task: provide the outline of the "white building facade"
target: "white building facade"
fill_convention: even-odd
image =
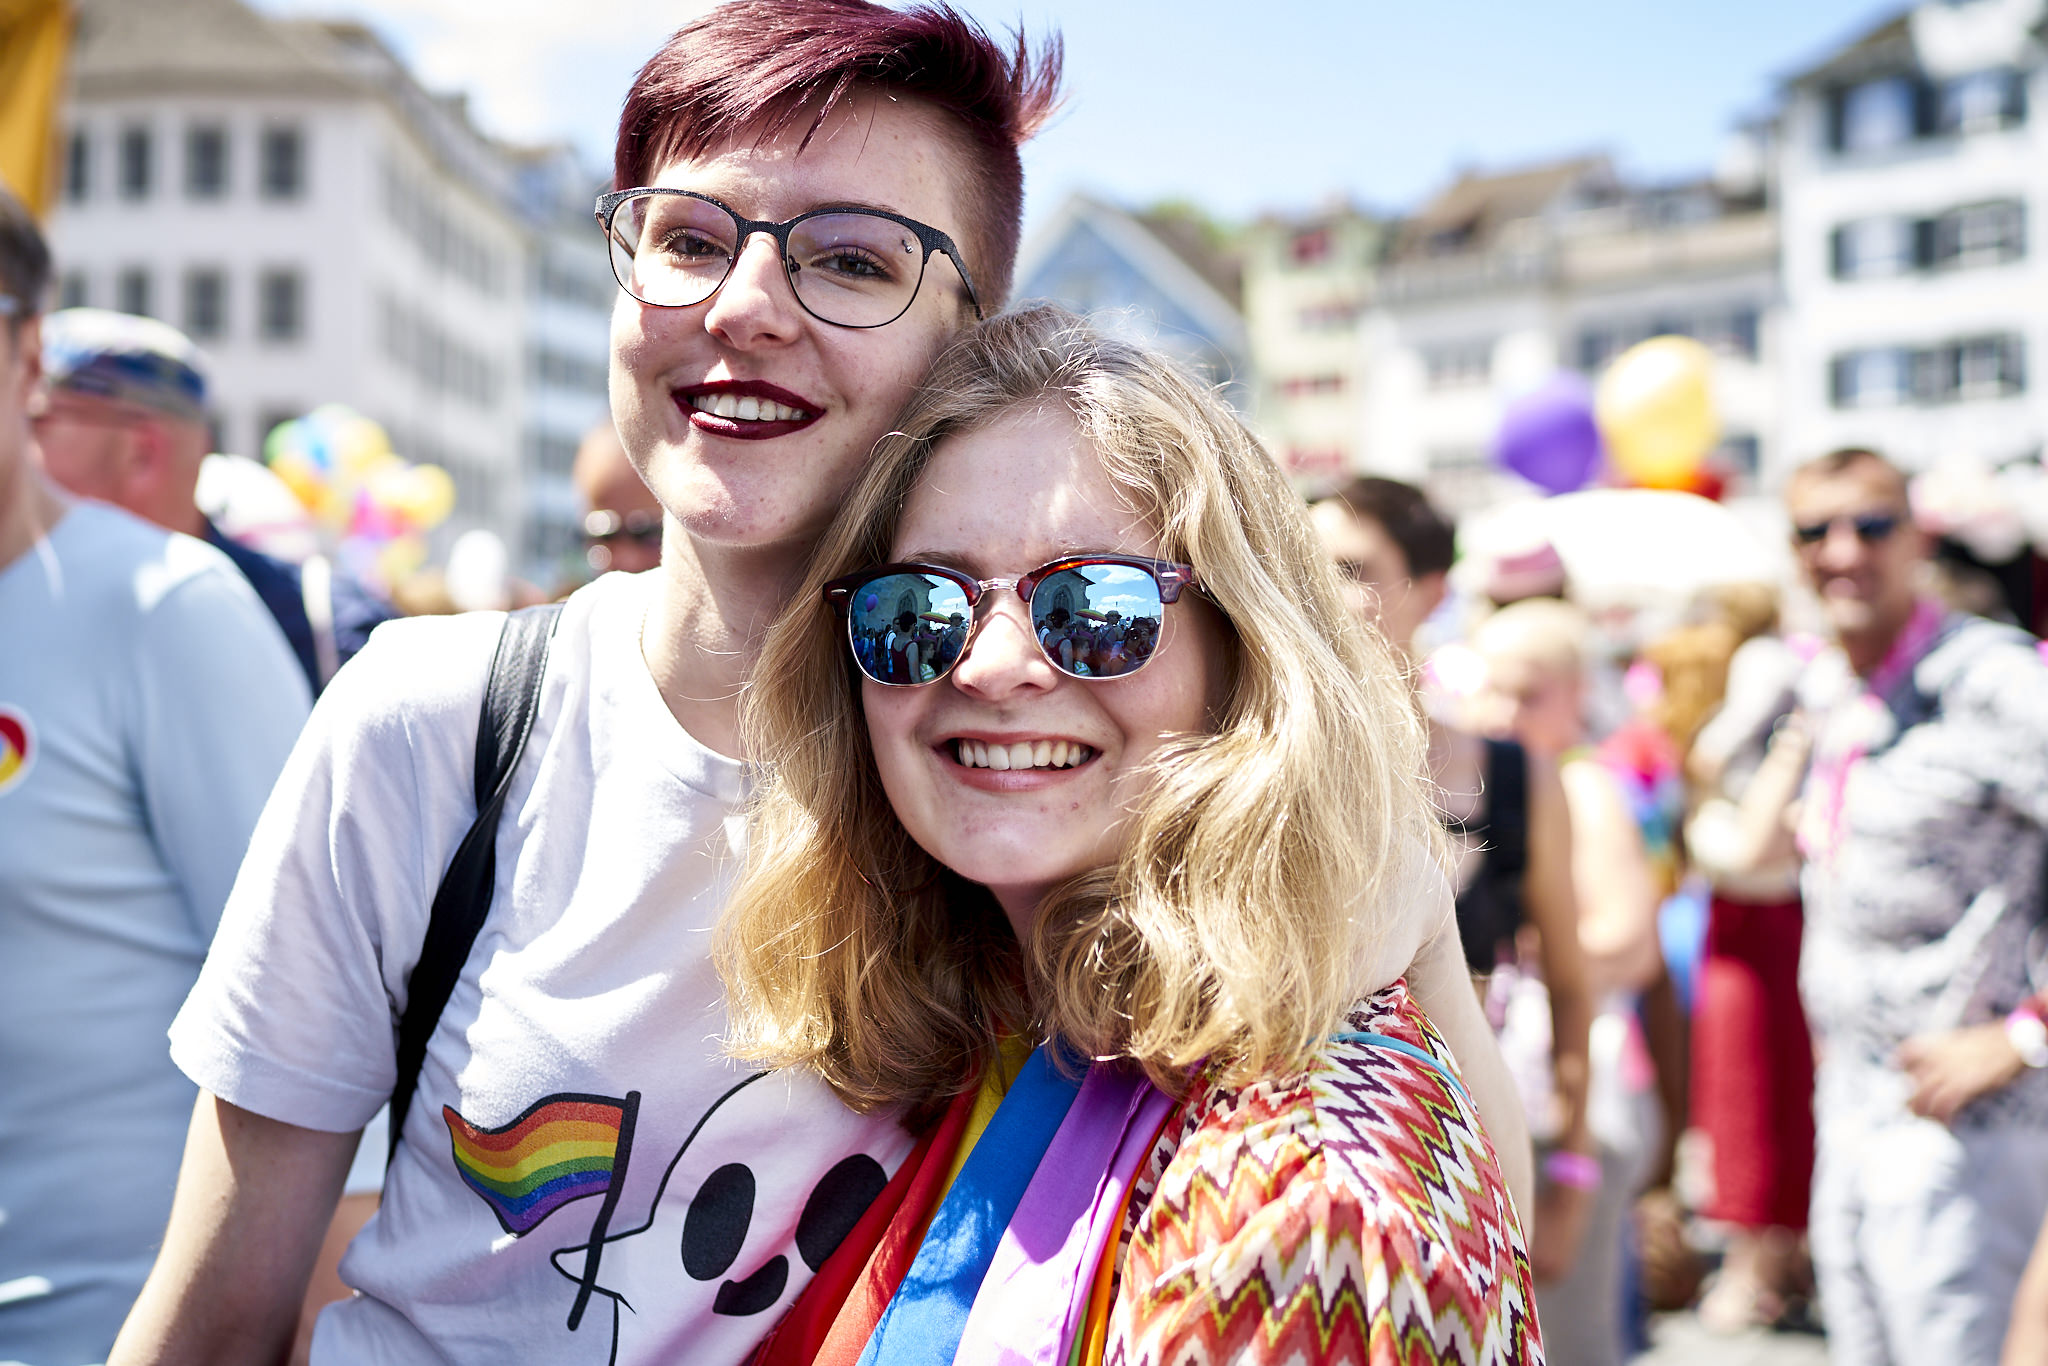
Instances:
[[[1870,445],[1915,470],[1960,457],[1996,465],[2038,454],[2048,433],[2048,388],[2040,371],[2048,355],[2048,265],[2037,240],[2048,215],[2048,62],[2043,62],[2043,0],[1970,0],[1924,5],[1879,27],[1788,85],[1774,149],[1787,310],[1781,370],[1786,460],[1792,464],[1841,446]]]
[[[343,403],[382,423],[400,455],[445,466],[458,486],[457,508],[436,543],[477,526],[498,533],[520,563],[534,563],[538,524],[530,482],[536,422],[560,417],[531,383],[536,324],[556,335],[558,319],[536,289],[545,233],[522,207],[519,160],[474,130],[459,102],[427,94],[374,34],[358,25],[272,20],[233,0],[82,0],[67,121],[64,188],[50,223],[62,305],[85,304],[159,316],[191,334],[212,360],[212,413],[219,449],[258,455],[270,427],[327,402]],[[608,352],[602,329],[561,325],[557,345],[602,372]]]

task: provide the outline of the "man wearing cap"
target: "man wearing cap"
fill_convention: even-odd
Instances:
[[[251,584],[281,628],[316,695],[336,669],[362,647],[373,627],[392,616],[392,610],[319,557],[302,567],[260,553],[228,538],[199,511],[195,496],[200,467],[211,446],[204,356],[179,330],[150,318],[79,307],[56,312],[43,320],[43,366],[49,393],[37,423],[38,441],[47,473],[71,493],[113,504],[170,530],[207,540],[228,556]]]
[[[34,1363],[103,1361],[162,1237],[196,1089],[170,1061],[165,1030],[196,978],[260,809],[308,712],[308,691],[284,641],[248,585],[216,550],[111,508],[72,501],[41,475],[31,454],[29,411],[41,382],[40,300],[49,282],[49,252],[22,205],[0,189],[0,947],[0,1359]]]

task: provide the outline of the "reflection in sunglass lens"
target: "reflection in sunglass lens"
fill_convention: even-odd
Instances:
[[[848,609],[849,642],[858,665],[869,678],[884,684],[908,685],[935,681],[949,672],[964,650],[973,615],[965,588],[940,575],[905,572],[876,578],[854,590]]]
[[[1108,678],[1130,673],[1146,662],[1157,648],[1163,607],[1157,582],[1148,572],[1131,566],[1095,564],[1058,571],[1037,583],[1030,604],[1034,628],[1048,658],[1066,673],[1083,678]]]
[[[890,220],[866,213],[835,213],[806,218],[790,231],[787,260],[793,287],[808,309],[823,319],[851,326],[876,326],[893,320],[907,308],[918,289],[924,262],[923,245],[914,231]]]

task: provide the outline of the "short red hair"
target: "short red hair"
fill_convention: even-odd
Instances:
[[[840,100],[858,84],[883,88],[923,100],[953,120],[964,136],[963,242],[984,308],[992,313],[1008,297],[1021,228],[1024,180],[1018,147],[1041,127],[1057,106],[1063,52],[1057,34],[1033,57],[1021,30],[1006,50],[981,25],[939,0],[898,10],[865,0],[732,0],[678,31],[642,69],[623,103],[616,147],[614,188],[636,188],[672,158],[701,156],[745,138],[773,138],[805,119],[804,146]]]

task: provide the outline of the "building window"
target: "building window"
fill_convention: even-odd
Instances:
[[[1738,307],[1726,313],[1712,317],[1700,329],[1699,340],[1720,353],[1756,360],[1759,354],[1760,313],[1755,307]]]
[[[1315,265],[1325,262],[1330,256],[1332,243],[1330,230],[1325,226],[1295,233],[1290,241],[1289,252],[1290,263],[1297,268]]]
[[[1343,448],[1335,446],[1308,447],[1290,446],[1282,455],[1282,467],[1291,475],[1298,477],[1326,477],[1340,475],[1347,465],[1347,455]]]
[[[125,199],[138,200],[146,198],[151,190],[153,164],[153,142],[150,130],[146,127],[136,126],[123,130],[119,143],[119,185],[121,194]]]
[[[184,279],[183,328],[189,335],[198,340],[217,340],[225,334],[227,313],[226,301],[227,285],[225,273],[219,269],[202,268],[189,271]]]
[[[221,125],[194,125],[186,131],[186,192],[192,198],[209,200],[222,198],[227,192],[228,168],[228,146],[226,130]]]
[[[1275,387],[1284,398],[1294,399],[1310,396],[1334,395],[1342,393],[1345,387],[1345,376],[1334,373],[1290,377],[1278,382]]]
[[[1312,305],[1299,310],[1298,325],[1301,331],[1317,333],[1337,332],[1347,330],[1355,324],[1360,311],[1355,303],[1339,301]]]
[[[1902,348],[1870,348],[1844,354],[1835,358],[1831,365],[1831,387],[1834,406],[1841,408],[1889,406],[1903,402],[1909,393],[1910,352]]]
[[[265,128],[261,136],[259,154],[259,182],[264,198],[284,200],[301,198],[305,191],[304,140],[300,128],[287,126]]]
[[[91,139],[84,130],[74,130],[69,136],[66,151],[64,186],[65,198],[75,203],[86,201],[89,195],[91,163]]]
[[[1918,270],[1966,268],[2014,261],[2025,255],[2024,204],[2010,200],[1963,206],[1923,220],[1897,217],[1863,219],[1837,227],[1831,237],[1831,265],[1835,278],[1848,280],[1894,277]]]
[[[303,278],[296,270],[276,269],[263,272],[258,281],[258,334],[265,342],[289,342],[299,340],[305,331]]]
[[[1752,481],[1758,476],[1760,468],[1760,440],[1755,434],[1730,434],[1724,437],[1716,453],[1716,463],[1747,481]]]
[[[2023,339],[2015,334],[1968,339],[1934,349],[1940,357],[1937,373],[1942,386],[1929,401],[1966,401],[2010,396],[2024,392]]]
[[[1902,275],[1913,269],[1916,263],[1916,235],[1912,220],[1893,216],[1857,220],[1837,227],[1831,236],[1831,264],[1834,277],[1843,280],[1858,280]]]
[[[377,299],[378,343],[386,358],[428,391],[453,395],[483,409],[496,403],[500,385],[498,368],[491,359],[442,329],[431,315],[413,310],[387,293]]]
[[[2024,205],[2018,201],[2000,201],[1957,208],[1932,219],[1929,265],[1935,268],[1962,268],[2005,263],[2020,259],[2024,254]]]
[[[1489,340],[1458,343],[1424,348],[1422,353],[1427,381],[1430,387],[1437,388],[1483,385],[1489,380],[1493,345]]]
[[[608,358],[591,358],[574,356],[546,347],[537,347],[530,358],[534,377],[539,383],[603,397],[608,394]]]
[[[89,303],[88,276],[82,271],[71,271],[62,275],[59,281],[58,298],[58,308],[86,307]]]
[[[2009,69],[1993,69],[1973,73],[1947,81],[1939,88],[1936,107],[1936,131],[1948,134],[1966,134],[2016,126],[2025,120],[2025,80],[2020,72]]]
[[[435,270],[457,275],[485,294],[497,294],[500,288],[500,265],[494,252],[464,229],[465,212],[460,204],[444,204],[449,197],[438,181],[422,181],[409,176],[393,163],[386,162],[382,171],[384,206],[387,215]],[[599,306],[608,309],[614,296],[608,287]]]
[[[2019,335],[2007,334],[1969,338],[1915,349],[1898,347],[1876,348],[1846,353],[1832,361],[1831,386],[1834,406],[1846,408],[1889,406],[1905,403],[1936,404],[2013,396],[2025,391],[2024,340]]]
[[[116,277],[115,308],[121,312],[152,317],[151,279],[146,267],[130,267],[120,271]]]

